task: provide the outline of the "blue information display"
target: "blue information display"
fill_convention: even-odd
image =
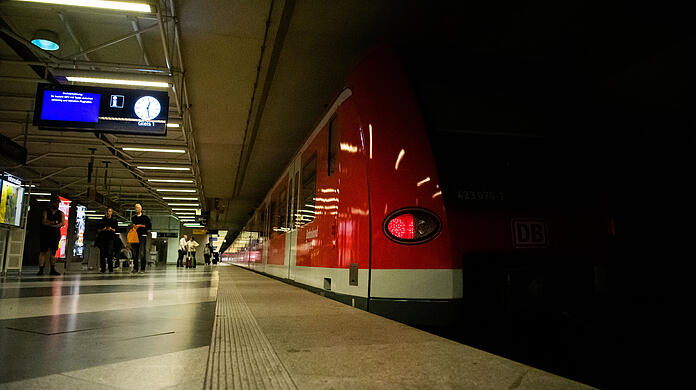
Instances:
[[[99,114],[100,94],[62,91],[50,91],[44,91],[41,120],[48,120],[69,121],[97,123],[99,120]]]
[[[40,84],[37,88],[34,123],[39,129],[81,131],[166,136],[169,107],[169,92],[163,91],[122,89],[53,84]]]

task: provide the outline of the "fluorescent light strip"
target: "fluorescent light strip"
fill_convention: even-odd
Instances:
[[[179,192],[194,193],[197,191],[194,189],[156,189],[156,191],[161,192]]]
[[[189,208],[173,208],[170,210],[179,211],[195,211],[195,209]]]
[[[173,153],[185,153],[185,149],[168,149],[150,148],[128,147],[122,147],[123,150],[130,151],[152,152]]]
[[[120,85],[153,87],[164,88],[168,88],[170,84],[165,82],[143,81],[134,80],[118,79],[111,79],[88,77],[66,76],[66,79],[71,82],[93,83],[96,84]]]
[[[180,127],[180,124],[176,123],[167,123],[167,127],[178,128]]]
[[[148,179],[148,181],[153,182],[158,182],[177,183],[193,183],[193,180],[175,179]]]
[[[97,213],[97,211],[95,210],[85,210],[85,213]]]
[[[183,206],[196,207],[200,207],[200,204],[198,203],[168,203],[168,206]]]
[[[48,202],[51,200],[49,199],[37,199],[38,202]]]
[[[38,192],[36,192],[34,193],[29,194],[32,196],[50,196],[51,194],[52,193]]]
[[[178,211],[174,213],[177,215],[190,215],[192,216],[196,214],[194,210],[194,212],[184,212]]]
[[[194,200],[196,201],[200,198],[196,197],[163,197],[163,199],[172,200]]]
[[[184,171],[188,171],[191,169],[188,167],[168,167],[148,166],[137,166],[138,169],[159,170],[169,170]]]
[[[152,9],[149,4],[117,1],[101,0],[18,0],[20,1],[38,3],[61,5],[86,7],[106,9],[151,13]]]
[[[185,222],[184,226],[187,227],[198,227],[202,228],[205,226],[198,224],[186,224]]]

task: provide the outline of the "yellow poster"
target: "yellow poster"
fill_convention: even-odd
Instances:
[[[5,216],[6,202],[8,187],[10,187],[6,184],[8,183],[2,182],[2,191],[0,197],[0,221],[1,223],[5,223]]]

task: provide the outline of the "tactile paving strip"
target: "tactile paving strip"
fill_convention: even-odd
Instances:
[[[296,389],[296,386],[259,326],[243,298],[229,276],[225,277],[224,272],[220,272],[220,280],[217,297],[216,313],[209,353],[204,385],[204,389]]]

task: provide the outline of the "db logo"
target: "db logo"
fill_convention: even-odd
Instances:
[[[512,230],[514,246],[519,248],[532,247],[546,247],[548,243],[548,238],[546,224],[544,219],[512,219]]]

